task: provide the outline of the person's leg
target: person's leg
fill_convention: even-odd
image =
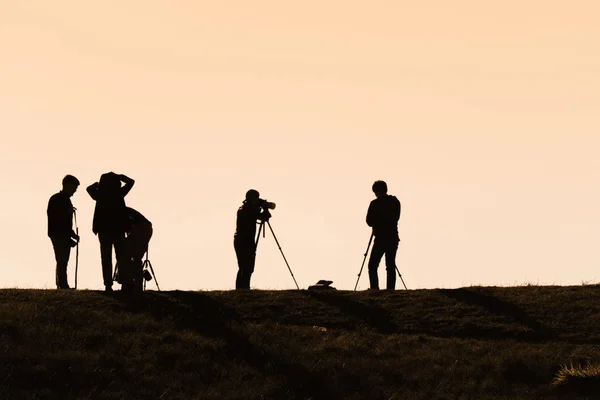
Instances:
[[[387,290],[395,290],[396,276],[396,265],[395,260],[397,252],[398,246],[398,242],[393,240],[388,242],[386,246],[385,256],[387,277]]]
[[[245,243],[241,241],[234,241],[234,246],[238,262],[238,272],[236,278],[236,289],[250,289],[250,278],[254,268],[255,250],[254,242]]]
[[[243,265],[243,256],[242,251],[243,251],[240,244],[237,240],[234,240],[234,247],[236,255],[238,266],[238,271],[236,275],[236,283],[235,285],[236,289],[241,289],[242,282],[243,276],[242,277]]]
[[[379,288],[378,274],[377,272],[379,264],[383,255],[385,251],[382,241],[375,238],[368,264],[368,268],[370,283],[370,288],[375,290]]]
[[[101,259],[103,279],[104,284],[107,291],[112,291],[113,276],[112,252],[113,246],[113,236],[109,233],[99,232],[98,236],[100,244]]]
[[[56,284],[58,289],[64,289],[69,288],[67,277],[67,267],[70,256],[71,244],[70,239],[61,238],[51,238],[55,255],[56,265]]]
[[[119,233],[114,233],[113,237],[116,259],[119,266],[119,275],[122,288],[120,289],[127,291],[133,291],[133,269],[132,262],[124,231]]]
[[[256,254],[256,247],[254,243],[252,243],[248,245],[247,252],[247,266],[245,278],[245,283],[246,289],[250,289],[250,283],[251,277],[254,271],[255,266]]]
[[[133,273],[133,279],[134,291],[138,292],[142,292],[143,290],[143,263],[142,259],[133,259],[132,261]]]
[[[149,242],[152,235],[152,228],[146,227],[142,229],[134,229],[126,239],[127,245],[125,246],[129,249],[132,260],[132,276],[135,288],[135,290],[139,292],[143,290],[143,262],[144,256],[148,250]]]

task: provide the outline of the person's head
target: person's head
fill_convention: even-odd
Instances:
[[[372,187],[372,189],[375,194],[378,198],[387,194],[387,186],[386,182],[380,180],[376,181],[375,181]]]
[[[117,191],[121,187],[121,183],[119,177],[113,172],[107,172],[109,173],[102,174],[100,178],[98,187],[101,192],[105,193],[109,193]]]
[[[78,187],[80,183],[78,179],[72,175],[67,175],[63,178],[62,183],[62,191],[68,195],[70,197],[76,192]]]
[[[245,197],[245,202],[247,203],[254,204],[258,204],[258,203],[260,196],[259,192],[257,190],[251,189],[247,191]]]

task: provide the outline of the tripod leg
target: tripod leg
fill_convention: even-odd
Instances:
[[[299,290],[299,287],[297,283],[293,273],[286,258],[278,241],[269,221],[267,219],[267,223],[279,249],[282,255],[288,269],[295,283],[298,290]]]
[[[396,270],[405,288],[405,290],[408,290],[407,287],[397,266],[396,265]]]
[[[358,278],[355,285],[354,291],[356,291],[364,266],[367,256],[370,247],[373,239],[374,234],[372,233],[369,241],[367,249],[364,255],[364,257],[358,276]]]
[[[143,271],[142,273],[142,277],[141,279],[143,283],[142,286],[142,291],[145,291],[146,289],[146,279],[144,277]],[[142,272],[147,266],[148,262],[148,261],[147,257],[146,259],[142,265]]]
[[[262,231],[264,235],[264,221],[262,221],[259,226],[259,227],[255,241],[255,248],[257,248],[261,233],[261,231]]]
[[[158,291],[160,291],[160,288],[153,269],[151,262],[148,260],[146,260],[149,268],[155,281]]]
[[[397,270],[398,275],[402,282],[405,289],[406,290],[408,290],[406,285],[399,270],[397,266],[395,266],[396,272]]]

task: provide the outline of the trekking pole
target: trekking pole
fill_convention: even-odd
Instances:
[[[75,277],[75,279],[74,289],[77,289],[78,266],[79,246],[79,236],[77,220],[76,215],[76,209],[77,208],[73,207],[73,213],[77,238],[76,253]]]
[[[354,290],[355,291],[356,291],[364,266],[367,256],[370,247],[374,236],[374,234],[372,233],[369,241],[367,249],[364,255],[364,257],[358,276]]]

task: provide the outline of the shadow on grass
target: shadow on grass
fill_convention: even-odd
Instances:
[[[456,323],[447,324],[437,324],[435,318],[429,321],[427,316],[422,316],[419,322],[410,321],[409,325],[399,324],[398,315],[391,311],[377,305],[359,301],[354,297],[347,296],[342,293],[302,291],[307,296],[339,309],[342,313],[357,321],[352,328],[359,326],[367,326],[382,334],[402,334],[425,335],[443,338],[471,338],[481,340],[514,339],[532,342],[536,342],[558,338],[556,333],[528,315],[521,309],[515,305],[491,296],[465,289],[454,289],[452,290],[439,290],[443,295],[471,306],[476,306],[482,308],[488,313],[502,316],[508,318],[516,323],[515,329],[507,329],[507,325],[492,324],[488,321],[480,322],[476,319],[456,317]],[[345,329],[350,328],[345,320],[340,327]],[[332,327],[337,327],[334,323],[327,326]],[[386,306],[390,306],[389,299]]]
[[[149,313],[153,315],[159,320],[167,318],[173,320],[182,328],[191,330],[201,335],[225,341],[230,357],[240,357],[246,362],[259,370],[271,369],[286,381],[286,394],[280,394],[286,398],[313,399],[335,399],[342,398],[341,394],[316,373],[299,364],[295,364],[286,359],[283,355],[270,353],[267,349],[255,345],[243,333],[242,320],[236,312],[218,301],[214,297],[198,292],[175,291],[164,294],[158,293],[146,293],[141,296],[115,296],[115,299],[125,306],[128,311]]]
[[[377,306],[360,302],[348,297],[341,293],[324,293],[316,291],[306,291],[302,293],[327,304],[331,306],[339,308],[341,312],[352,316],[360,321],[360,325],[367,325],[382,334],[391,334],[400,332],[399,328],[393,321],[392,315],[386,310]]]
[[[439,292],[450,298],[464,303],[468,305],[481,307],[490,313],[509,318],[515,322],[527,328],[527,330],[519,332],[486,331],[484,336],[488,338],[501,338],[505,337],[529,341],[547,340],[556,338],[556,333],[535,319],[530,316],[518,306],[488,295],[472,290],[461,288],[459,289],[440,289]],[[466,329],[462,332],[467,336],[474,337],[481,336],[483,332],[474,325],[470,325],[471,330]]]

